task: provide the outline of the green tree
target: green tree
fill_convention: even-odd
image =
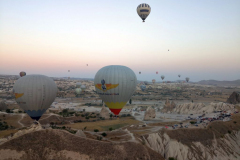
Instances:
[[[132,100],[130,98],[129,103],[132,104]]]

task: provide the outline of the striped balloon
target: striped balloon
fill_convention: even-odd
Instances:
[[[124,66],[114,65],[110,65],[112,66],[107,66],[100,69],[96,74],[94,80],[95,87],[97,92],[102,99],[112,112],[116,115],[118,115],[122,109],[129,100],[134,92],[136,88],[137,80],[135,73],[129,68]]]

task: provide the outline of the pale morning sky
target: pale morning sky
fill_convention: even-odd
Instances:
[[[219,80],[233,80],[240,79],[240,0],[149,0],[145,1],[135,0],[56,0],[43,0],[39,1],[27,0],[0,0],[0,74],[6,74],[17,75],[21,71],[25,71],[29,74],[42,74],[47,76],[93,78],[98,70],[102,67],[108,65],[124,65],[129,67],[136,73],[138,80],[152,80],[153,78],[160,82],[160,75],[165,75],[165,80],[175,80],[180,79],[176,76],[181,73],[181,78],[190,77],[190,81],[195,81],[212,79]],[[137,14],[136,9],[140,3],[145,3],[150,4],[152,11],[144,24]],[[141,76],[137,73],[141,71]]]

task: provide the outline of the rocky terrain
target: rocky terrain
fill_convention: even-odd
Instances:
[[[109,160],[107,159],[116,160],[124,160],[122,159],[135,160],[164,160],[160,154],[143,145],[139,143],[130,142],[122,143],[116,143],[104,142],[76,136],[65,131],[59,130],[47,129],[29,133],[4,143],[5,144],[0,145],[0,150],[1,160],[13,159],[18,160],[50,160],[54,159],[69,160],[87,160]]]
[[[233,104],[237,104],[240,103],[240,94],[236,92],[233,92],[227,100],[227,103]]]
[[[172,112],[180,114],[196,114],[213,113],[215,111],[219,111],[221,110],[226,111],[230,113],[233,113],[235,111],[235,107],[234,105],[221,102],[217,103],[211,103],[207,105],[203,103],[186,103],[177,105],[175,108],[171,108],[167,110],[168,109],[162,108],[164,109],[160,111],[166,113]]]
[[[162,155],[166,159],[170,158],[170,157],[174,158],[178,160],[240,160],[240,118],[239,114],[233,117],[233,121],[225,122],[214,122],[209,126],[205,129],[189,129],[167,130],[163,130],[156,133],[152,133],[141,137],[142,141],[148,146]],[[235,121],[236,123],[232,122]]]

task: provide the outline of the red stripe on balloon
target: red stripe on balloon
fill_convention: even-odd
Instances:
[[[122,109],[110,109],[111,111],[112,112],[116,115],[118,115]]]

